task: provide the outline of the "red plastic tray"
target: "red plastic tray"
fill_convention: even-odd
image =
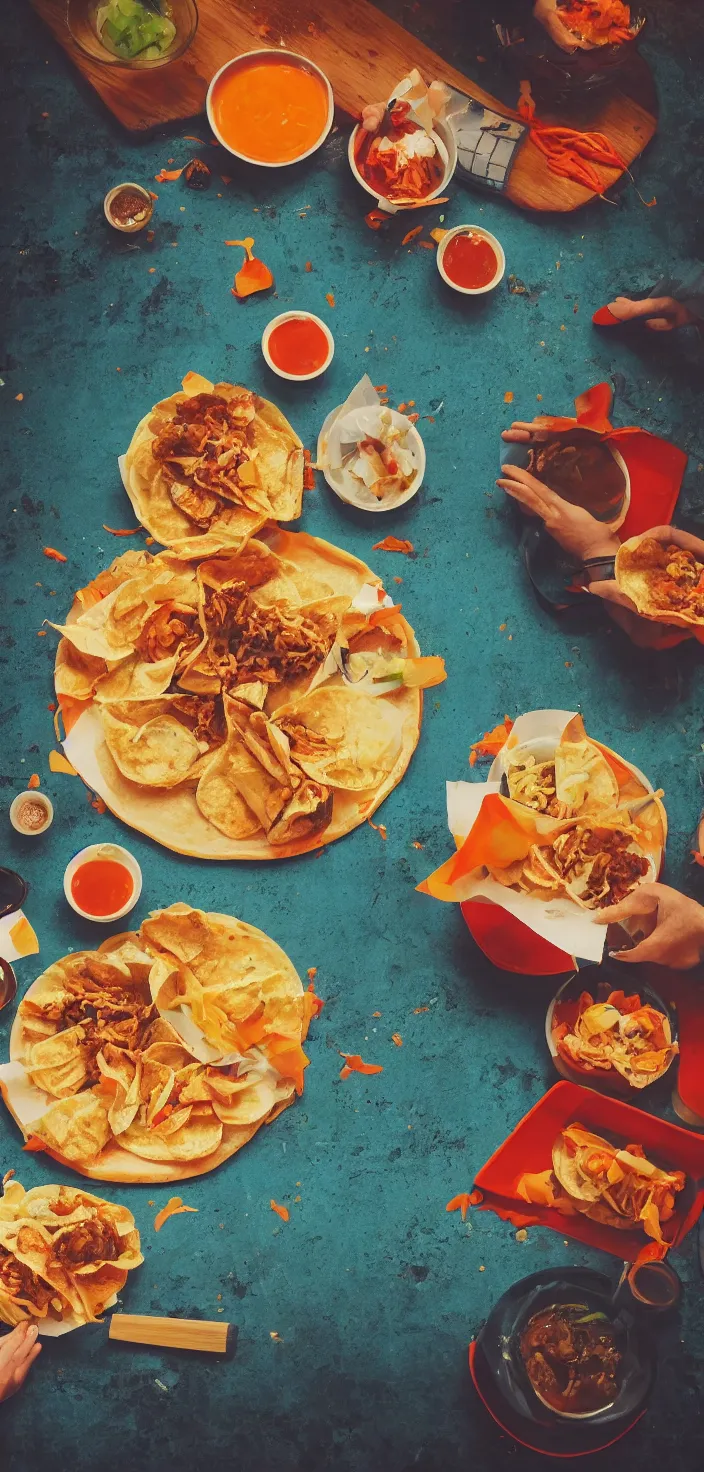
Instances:
[[[634,1261],[651,1240],[641,1230],[625,1231],[598,1223],[584,1216],[564,1216],[556,1208],[529,1205],[516,1195],[516,1183],[524,1172],[540,1172],[550,1167],[553,1142],[565,1125],[577,1122],[624,1145],[639,1142],[653,1163],[685,1171],[689,1181],[678,1199],[681,1203],[663,1232],[670,1246],[678,1246],[704,1210],[704,1138],[655,1117],[621,1101],[569,1082],[559,1082],[542,1097],[478,1173],[475,1184],[484,1196],[480,1209],[488,1209],[520,1226],[540,1224],[627,1261]]]

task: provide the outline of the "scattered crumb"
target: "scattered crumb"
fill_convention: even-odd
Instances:
[[[528,1241],[528,1234],[526,1229],[523,1228],[516,1231],[515,1236],[516,1241],[523,1243]]]
[[[504,393],[504,403],[508,404],[512,403],[514,399],[514,394],[511,390]]]
[[[483,1272],[485,1271],[485,1267],[484,1265],[480,1265],[478,1270],[480,1271],[478,1272]]]
[[[391,1040],[398,1047],[403,1046],[403,1040],[400,1034],[394,1033]]]

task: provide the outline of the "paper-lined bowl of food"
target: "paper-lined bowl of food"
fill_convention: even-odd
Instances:
[[[618,587],[628,596],[641,616],[658,622],[694,629],[704,627],[704,560],[687,547],[664,537],[660,538],[647,533],[624,541],[616,554],[615,576]]]
[[[6,1180],[0,1202],[0,1321],[12,1326],[25,1322],[36,1323],[40,1334],[55,1338],[98,1319],[105,1310],[114,1306],[128,1279],[128,1273],[143,1263],[139,1232],[128,1208],[67,1185],[43,1185],[27,1191],[17,1180]]]
[[[190,561],[171,553],[126,552],[76,596],[57,649],[56,688],[66,732],[63,749],[78,772],[121,820],[176,852],[211,860],[289,858],[337,839],[366,820],[403,777],[419,739],[423,687],[445,679],[442,659],[420,657],[414,632],[366,564],[326,542],[269,525],[235,554]]]
[[[455,134],[445,112],[450,93],[439,82],[427,87],[415,69],[397,87],[383,110],[379,107],[379,120],[373,132],[359,124],[350,135],[348,157],[352,173],[359,184],[378,201],[380,208],[391,213],[429,203],[441,195],[451,181],[457,167],[457,144]]]
[[[637,1093],[662,1080],[678,1056],[677,1025],[675,1011],[650,987],[631,975],[624,980],[622,967],[605,963],[600,967],[583,970],[564,982],[549,1005],[546,1017],[546,1040],[555,1069],[562,1077],[606,1093],[635,1098]],[[627,993],[622,989],[627,982],[634,989]]]
[[[457,845],[457,854],[418,887],[439,899],[461,902],[479,898],[499,906],[567,956],[601,961],[607,929],[593,922],[598,911],[623,899],[637,884],[657,880],[663,857],[668,825],[661,794],[639,770],[598,741],[587,736],[581,716],[565,711],[534,711],[517,719],[493,764],[486,783],[447,783],[448,825]]]
[[[317,463],[331,489],[344,502],[374,513],[398,509],[416,495],[422,483],[426,462],[425,446],[415,424],[399,411],[380,404],[378,394],[366,374],[356,386],[343,404],[329,413],[324,422],[318,438]]]
[[[311,989],[306,992],[287,954],[263,932],[235,918],[178,903],[148,916],[138,931],[109,938],[98,950],[75,952],[57,960],[32,983],[19,1005],[10,1038],[10,1062],[0,1066],[0,1091],[31,1149],[41,1150],[85,1176],[110,1181],[163,1182],[204,1174],[228,1159],[302,1093],[308,1060],[302,1046],[319,1005]]]

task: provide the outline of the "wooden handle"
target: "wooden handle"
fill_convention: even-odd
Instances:
[[[231,1346],[235,1328],[224,1321],[208,1321],[124,1314],[111,1315],[109,1334],[111,1339],[141,1344],[218,1353],[226,1353]]]

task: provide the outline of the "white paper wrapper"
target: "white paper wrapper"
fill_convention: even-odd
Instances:
[[[367,436],[380,437],[382,407],[369,375],[364,375],[342,405],[328,414],[320,431],[317,448],[317,463],[331,489],[343,501],[374,513],[393,510],[406,503],[416,494],[422,484],[426,461],[425,448],[418,430],[406,417],[395,410],[390,412],[393,427],[404,431],[404,446],[412,460],[415,473],[410,485],[403,491],[385,496],[381,501],[342,464],[343,459],[359,440]]]
[[[24,938],[23,948],[19,949],[15,941],[17,937],[17,929],[27,918],[22,910],[18,910],[0,919],[0,953],[6,961],[11,962],[21,959],[25,956],[39,953],[39,943],[35,933],[28,921],[29,931],[23,926]],[[15,938],[12,937],[15,930]]]

